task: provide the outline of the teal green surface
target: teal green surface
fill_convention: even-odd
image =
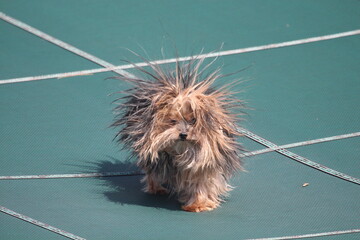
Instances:
[[[48,42],[30,34],[1,20],[0,23],[0,74],[1,80],[12,78],[33,76],[74,71],[92,68],[96,68],[97,65],[82,58],[66,51]]]
[[[298,1],[294,0],[286,1],[281,0],[271,1],[252,0],[248,1],[191,0],[179,1],[172,0],[132,1],[105,0],[101,1],[91,0],[83,0],[73,1],[69,0],[57,1],[41,0],[33,1],[21,0],[11,1],[7,0],[0,2],[2,11],[31,25],[49,34],[97,56],[113,63],[122,64],[121,59],[128,58],[129,54],[123,48],[127,48],[142,53],[141,46],[145,49],[152,58],[160,57],[160,47],[168,46],[167,57],[173,57],[174,43],[181,52],[181,56],[203,48],[208,51],[217,49],[224,43],[224,50],[233,49],[298,39],[352,30],[360,27],[359,2],[355,0],[320,0],[316,1],[310,0]]]
[[[81,161],[88,161],[103,160],[108,155],[118,155],[119,151],[116,145],[112,141],[114,132],[108,128],[112,121],[111,100],[107,95],[105,78],[112,75],[100,74],[95,77],[79,77],[75,79],[68,78],[59,80],[39,81],[34,82],[1,86],[0,93],[2,100],[0,111],[6,113],[1,116],[2,121],[7,123],[0,126],[2,138],[2,149],[0,153],[1,159],[8,159],[2,163],[3,166],[0,171],[2,175],[41,174],[68,173],[73,172],[71,165]]]
[[[333,177],[300,164],[275,152],[247,158],[245,165],[247,171],[235,175],[231,183],[236,187],[223,205],[213,212],[194,214],[181,211],[176,199],[146,195],[141,192],[140,176],[79,179],[0,181],[0,205],[56,227],[88,239],[240,239],[297,235],[359,228],[360,186]],[[160,59],[162,46],[166,58],[174,57],[175,47],[181,56],[216,50],[224,43],[223,50],[234,49],[336,33],[360,28],[360,2],[355,0],[287,1],[101,1],[15,1],[0,1],[1,11],[57,38],[114,64],[122,64],[122,59],[141,61],[129,52],[126,47],[152,59]],[[10,175],[54,174],[123,171],[134,169],[126,160],[128,155],[113,140],[115,130],[108,127],[113,119],[111,101],[119,95],[107,95],[124,89],[129,86],[117,80],[104,80],[116,74],[111,72],[87,76],[0,85],[0,176]],[[236,97],[247,100],[250,109],[243,123],[244,127],[279,145],[359,131],[360,71],[360,36],[353,36],[332,40],[284,48],[223,57],[216,62],[215,66],[223,65],[223,73],[230,73],[249,66],[250,68],[233,77],[247,80],[233,90],[245,90]],[[91,69],[99,66],[0,20],[0,80],[4,79]],[[294,152],[326,166],[359,178],[360,138],[353,138],[291,149]],[[63,237],[0,213],[0,239],[59,239]],[[246,138],[239,139],[249,151],[263,149],[260,145]],[[320,239],[359,239],[359,234],[319,238]],[[218,85],[228,82],[232,78],[224,78]],[[310,186],[301,187],[306,181]]]
[[[351,139],[345,139],[340,141],[336,141],[315,145],[311,145],[306,147],[293,149],[292,151],[300,155],[310,159],[316,159],[316,162],[337,170],[341,172],[346,173],[352,176],[360,176],[359,158],[360,154],[360,144],[359,139],[355,138]]]
[[[252,71],[253,75],[252,87],[247,92],[250,104],[256,109],[251,114],[251,120],[246,122],[248,127],[262,136],[270,139],[278,144],[282,144],[355,132],[359,131],[359,125],[360,113],[359,109],[360,75],[359,70],[360,54],[360,36],[296,46],[289,48],[276,49],[237,56],[228,57],[227,61],[233,61],[237,58],[245,58],[254,62]]]
[[[6,240],[32,239],[52,239],[57,240],[57,239],[61,240],[65,239],[64,237],[45,230],[25,222],[19,220],[11,216],[1,213],[0,216],[0,238]]]
[[[240,239],[271,236],[277,236],[323,232],[341,229],[349,229],[358,227],[358,210],[360,206],[360,201],[354,201],[354,196],[360,194],[360,190],[357,185],[347,183],[294,162],[277,154],[272,153],[255,157],[248,161],[247,166],[248,173],[238,174],[232,179],[232,183],[235,187],[227,201],[218,209],[212,212],[196,214],[181,211],[177,202],[172,198],[151,196],[141,192],[140,177],[114,177],[110,178],[12,181],[0,181],[0,191],[6,193],[0,196],[0,202],[9,208],[80,236],[90,239],[184,239],[184,235],[190,239]],[[123,165],[118,162],[107,161],[87,166],[100,170],[111,168],[116,170]],[[311,184],[307,187],[301,187],[306,182]]]

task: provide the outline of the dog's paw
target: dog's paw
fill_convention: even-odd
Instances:
[[[214,203],[209,201],[210,202],[199,203],[195,203],[188,205],[186,205],[182,206],[182,209],[189,212],[201,212],[215,210],[213,209],[217,208],[217,204]]]
[[[161,186],[162,187],[153,187],[149,188],[149,187],[145,189],[145,192],[150,194],[157,195],[165,195],[169,194],[169,190]]]

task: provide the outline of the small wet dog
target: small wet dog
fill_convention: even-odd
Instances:
[[[218,207],[232,187],[228,183],[229,177],[237,170],[241,169],[241,147],[234,138],[241,135],[237,129],[237,123],[244,107],[242,101],[235,99],[229,89],[232,84],[216,89],[212,86],[215,80],[221,78],[220,69],[204,75],[211,63],[199,70],[205,59],[194,58],[185,64],[177,62],[174,70],[169,70],[147,61],[151,69],[147,70],[134,64],[135,68],[141,72],[144,77],[119,77],[135,86],[125,91],[125,96],[118,99],[121,103],[114,109],[118,114],[112,126],[121,128],[116,136],[117,140],[133,150],[133,155],[137,157],[137,164],[145,173],[143,180],[146,185],[144,189],[148,194],[165,194],[174,193],[182,204],[182,209],[187,211],[194,212],[210,211]]]

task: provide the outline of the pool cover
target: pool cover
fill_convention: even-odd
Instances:
[[[93,1],[14,0],[0,2],[0,239],[185,239],[296,239],[316,237],[320,239],[360,239],[360,53],[360,2],[355,0],[252,1],[202,1],[198,0],[172,1],[117,1],[113,0]],[[244,70],[217,82],[218,87],[238,77],[244,82],[236,86],[237,97],[246,101],[249,108],[242,124],[243,137],[238,140],[246,147],[245,172],[239,172],[231,180],[234,189],[221,207],[211,212],[193,213],[182,211],[178,202],[173,197],[148,195],[142,192],[141,173],[128,158],[129,153],[113,141],[116,130],[108,127],[113,120],[113,101],[118,95],[109,95],[130,87],[119,80],[107,79],[120,74],[138,74],[125,60],[143,63],[131,50],[152,60],[164,60],[163,64],[172,66],[175,57],[180,57],[180,61],[186,61],[188,56],[201,54],[208,62],[218,57],[213,67],[222,66],[222,74]]]

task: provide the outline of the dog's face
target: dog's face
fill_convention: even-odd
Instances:
[[[153,137],[154,142],[157,142],[161,145],[155,144],[161,148],[175,150],[175,152],[179,154],[185,151],[189,147],[196,145],[201,141],[199,123],[200,119],[197,119],[198,108],[196,110],[196,103],[189,97],[178,96],[167,100],[166,104],[162,104],[157,112],[154,126]]]
[[[189,101],[185,101],[184,103],[178,102],[173,105],[170,110],[168,115],[167,115],[165,120],[167,123],[167,128],[173,132],[173,136],[171,138],[175,140],[184,141],[197,141],[196,133],[195,129],[196,123],[196,116],[194,110],[193,110]]]

